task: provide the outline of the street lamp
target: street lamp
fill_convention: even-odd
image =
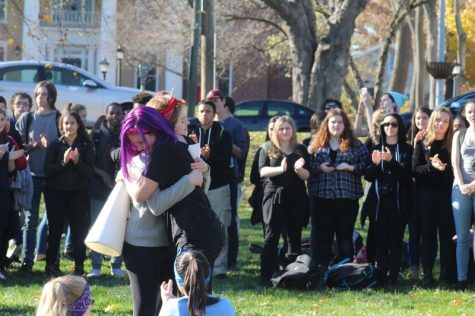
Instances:
[[[109,68],[109,63],[105,57],[104,57],[102,61],[99,64],[101,73],[103,74],[103,78],[105,81],[106,77],[106,73],[108,72]]]
[[[138,65],[138,69],[140,81],[140,90],[144,90],[146,78],[148,74],[150,69],[148,64],[146,63],[142,63]]]
[[[121,62],[124,56],[124,50],[123,50],[120,45],[116,51],[117,68],[117,72],[116,85],[120,86],[121,84]]]

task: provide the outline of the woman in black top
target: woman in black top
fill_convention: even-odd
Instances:
[[[424,275],[423,285],[428,286],[434,283],[432,272],[437,252],[437,231],[439,235],[440,251],[440,281],[455,281],[455,249],[452,238],[455,233],[454,223],[451,206],[451,189],[454,177],[452,169],[450,152],[453,132],[453,123],[452,116],[449,110],[445,108],[438,108],[431,114],[425,136],[416,143],[412,161],[412,169],[416,184],[417,206],[420,212],[422,242],[421,247],[421,256]]]
[[[267,150],[261,150],[259,161],[260,176],[265,179],[263,203],[263,219],[265,226],[265,236],[264,247],[261,259],[261,282],[267,282],[278,269],[276,265],[278,258],[277,252],[279,237],[284,229],[287,234],[288,248],[287,255],[300,253],[301,247],[301,232],[304,221],[309,212],[308,199],[305,183],[309,175],[309,157],[305,147],[297,143],[295,124],[291,118],[287,116],[277,118],[271,137],[271,147]]]
[[[369,214],[371,221],[370,225],[374,227],[375,257],[378,270],[380,283],[385,284],[389,273],[389,282],[394,284],[397,280],[401,264],[402,244],[405,224],[411,210],[411,194],[410,185],[411,173],[412,147],[406,143],[403,121],[397,113],[386,114],[381,124],[381,140],[379,145],[372,146],[371,155],[371,163],[365,173],[365,179],[372,183],[367,199]]]
[[[79,275],[84,274],[83,264],[86,257],[86,250],[84,242],[90,223],[89,217],[90,199],[90,184],[92,180],[94,169],[94,159],[93,146],[88,136],[83,122],[79,114],[72,112],[65,112],[59,119],[58,125],[62,136],[48,146],[44,168],[48,181],[48,189],[51,195],[46,200],[47,213],[49,225],[48,245],[46,253],[46,263],[45,272],[49,277],[60,273],[56,260],[64,225],[66,217],[70,225],[73,243],[75,267],[74,274]]]

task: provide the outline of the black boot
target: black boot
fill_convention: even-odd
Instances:
[[[74,271],[74,275],[79,276],[83,276],[84,274],[84,265],[81,263],[76,263],[75,266]]]
[[[52,278],[57,277],[63,275],[62,271],[60,270],[58,265],[56,264],[50,265],[52,264],[47,264],[45,267],[45,274],[47,278]]]

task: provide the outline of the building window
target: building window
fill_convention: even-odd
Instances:
[[[5,22],[6,20],[6,0],[0,0],[0,22]]]
[[[55,25],[59,24],[70,27],[89,27],[97,25],[99,21],[99,15],[93,11],[95,11],[94,0],[54,0],[51,12],[44,11],[43,15],[49,18],[43,18],[43,23]]]

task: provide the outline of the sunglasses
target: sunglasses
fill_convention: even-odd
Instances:
[[[398,123],[390,122],[386,123],[383,123],[382,126],[385,127],[392,126],[390,127],[397,128],[399,126]]]

